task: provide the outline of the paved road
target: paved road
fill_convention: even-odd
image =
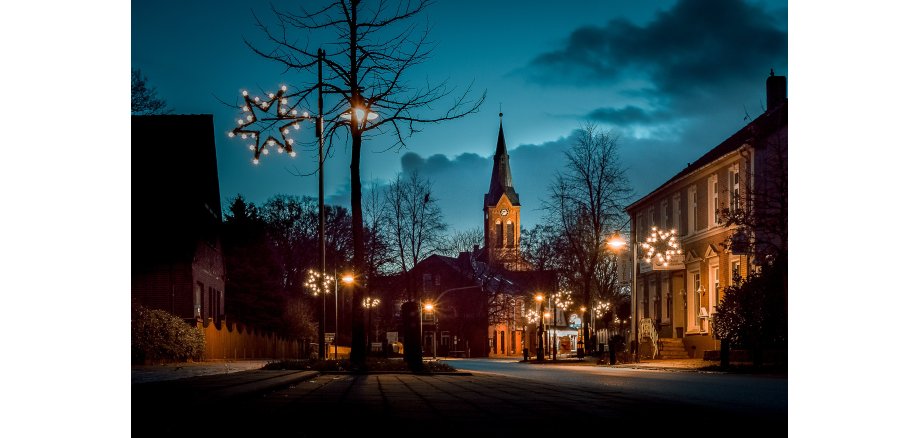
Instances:
[[[373,433],[383,436],[425,433],[452,436],[471,434],[481,437],[540,432],[562,434],[596,431],[615,435],[630,432],[656,434],[681,434],[690,431],[705,432],[705,436],[782,436],[786,434],[787,418],[785,403],[750,400],[771,387],[774,395],[761,395],[767,399],[778,399],[785,391],[785,379],[569,366],[538,366],[488,360],[465,360],[452,362],[458,367],[477,371],[470,375],[414,375],[410,374],[324,375],[285,385],[278,390],[214,397],[208,388],[220,389],[223,382],[245,378],[254,382],[272,377],[268,371],[256,371],[138,385],[132,393],[132,434],[139,436],[200,436],[200,431],[227,436],[279,434],[314,437],[319,432],[345,436]],[[708,395],[696,396],[689,401],[677,397],[703,388]],[[743,385],[753,385],[744,397]]]
[[[580,386],[599,391],[616,391],[631,395],[682,401],[708,407],[741,411],[754,410],[764,410],[786,414],[788,402],[788,381],[785,377],[680,371],[666,371],[590,366],[531,364],[524,364],[509,360],[475,359],[451,359],[448,363],[458,369],[495,375],[526,379],[563,386]]]

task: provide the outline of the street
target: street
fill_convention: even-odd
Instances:
[[[454,367],[472,372],[434,375],[400,374],[323,374],[287,384],[274,390],[229,396],[231,391],[221,390],[221,382],[244,377],[255,382],[269,378],[270,371],[248,371],[237,373],[137,385],[132,392],[132,431],[138,435],[179,435],[196,433],[186,425],[205,422],[209,431],[239,436],[243,434],[280,432],[297,436],[309,436],[320,430],[343,434],[428,432],[451,436],[462,434],[493,436],[529,432],[575,433],[580,431],[678,433],[694,425],[704,425],[708,436],[725,436],[754,432],[784,437],[788,419],[786,404],[787,382],[785,378],[690,372],[658,371],[574,365],[534,365],[501,360],[467,359],[449,361]]]
[[[669,400],[677,400],[717,408],[743,410],[765,410],[786,413],[788,398],[788,383],[786,378],[736,374],[664,371],[589,366],[532,364],[522,364],[514,360],[474,359],[451,359],[446,362],[460,370],[471,371],[531,380],[563,386],[583,386],[598,391],[616,391],[629,395],[658,397]]]

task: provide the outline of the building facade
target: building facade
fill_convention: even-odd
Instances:
[[[655,356],[665,343],[680,345],[689,357],[702,358],[705,351],[718,350],[720,344],[712,332],[712,320],[716,318],[724,287],[745,277],[757,267],[758,262],[746,245],[733,244],[733,239],[738,239],[735,226],[726,226],[723,218],[739,209],[762,209],[753,193],[769,181],[785,177],[785,152],[788,146],[788,106],[785,77],[772,76],[767,81],[767,111],[654,190],[626,208],[631,220],[631,234],[637,250],[637,273],[632,293],[634,342],[638,340],[643,357]],[[663,263],[655,256],[648,263],[645,258],[653,247],[663,252],[665,241],[674,235],[681,253],[675,254],[669,263]],[[743,237],[756,240],[756,236]]]
[[[165,310],[192,323],[213,321],[220,322],[224,316],[225,270],[219,235],[221,212],[212,115],[154,115],[150,116],[132,116],[132,279],[131,290],[132,302],[151,308]],[[173,152],[164,151],[163,137],[168,137]]]

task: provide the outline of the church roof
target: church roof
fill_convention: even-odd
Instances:
[[[519,206],[520,204],[518,196],[513,187],[509,158],[504,137],[502,124],[500,118],[500,127],[494,161],[489,191],[485,196],[484,206],[489,206],[496,205],[503,194],[506,194],[513,206]]]

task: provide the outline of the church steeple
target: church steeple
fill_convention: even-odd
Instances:
[[[500,126],[495,154],[489,190],[485,197],[484,207],[495,206],[503,194],[507,195],[513,206],[520,206],[518,196],[513,187],[509,158],[505,141],[501,119],[504,114],[500,113]]]
[[[512,181],[509,157],[507,150],[500,113],[500,124],[490,184],[488,193],[484,197],[484,232],[485,254],[488,265],[501,265],[510,270],[520,265],[519,249],[520,241],[520,213],[521,205],[518,195],[514,189]]]

